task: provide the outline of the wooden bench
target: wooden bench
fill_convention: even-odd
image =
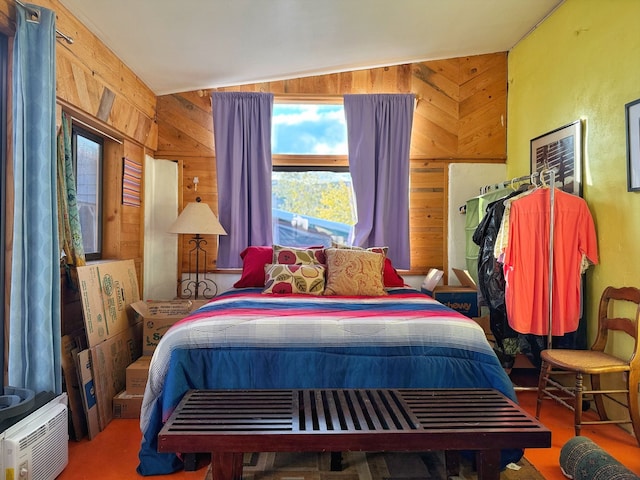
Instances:
[[[319,389],[315,390],[192,390],[186,394],[159,433],[158,452],[177,452],[185,454],[211,452],[211,466],[214,480],[239,480],[242,475],[242,461],[244,452],[331,452],[354,451],[388,452],[476,450],[478,479],[497,480],[500,475],[500,453],[502,449],[551,447],[551,432],[532,416],[496,390],[488,389]]]

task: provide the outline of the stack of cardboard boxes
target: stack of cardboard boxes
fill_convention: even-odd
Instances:
[[[118,393],[113,399],[113,418],[138,418],[147,381],[151,357],[164,333],[174,324],[205,303],[205,301],[195,300],[173,300],[171,301],[139,301],[130,305],[133,310],[142,323],[142,356],[128,366],[125,372],[125,390]]]
[[[99,262],[77,268],[77,285],[82,307],[83,325],[64,335],[62,341],[64,378],[69,400],[70,413],[74,436],[79,440],[86,433],[91,440],[114,418],[138,418],[146,383],[151,356],[159,340],[169,327],[203,303],[187,300],[164,302],[141,301],[134,260]]]
[[[89,438],[95,437],[112,419],[112,398],[124,385],[124,372],[127,366],[141,355],[142,324],[131,315],[129,305],[140,300],[135,264],[132,260],[113,262],[107,261],[77,268],[77,277],[82,306],[84,326],[84,338],[75,337],[75,348],[71,350],[76,360],[77,374],[80,380],[79,392],[84,410]]]
[[[126,368],[125,377],[126,377],[125,390],[118,393],[113,399],[113,418],[139,418],[142,401],[147,381],[151,356],[143,355]]]

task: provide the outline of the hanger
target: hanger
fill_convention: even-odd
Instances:
[[[543,170],[542,170],[539,175],[539,178],[541,182],[543,187],[545,188],[549,186],[544,178],[546,173],[547,173],[550,171],[547,169]]]
[[[530,176],[530,182],[534,187],[538,187],[539,185],[536,179],[537,178],[539,177],[539,173],[537,172],[533,172]]]

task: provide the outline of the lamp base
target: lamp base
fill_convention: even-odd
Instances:
[[[201,297],[207,299],[213,298],[217,293],[218,289],[216,284],[213,280],[207,279],[206,271],[202,274],[200,269],[203,264],[206,270],[207,260],[207,252],[202,245],[207,245],[207,241],[199,234],[195,234],[193,238],[188,241],[194,246],[189,252],[189,262],[188,277],[179,281],[179,298],[193,298],[197,299]],[[195,273],[192,272],[192,265],[195,266]],[[192,264],[192,257],[195,262]]]
[[[178,293],[179,298],[187,299],[191,298],[196,299],[210,299],[215,297],[218,293],[218,287],[215,281],[206,274],[191,272],[193,273],[184,273],[178,283],[179,292]]]

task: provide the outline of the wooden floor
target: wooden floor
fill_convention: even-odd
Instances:
[[[63,473],[59,476],[59,480],[94,480],[98,477],[102,480],[140,478],[135,469],[138,463],[138,450],[141,437],[138,420],[113,420],[93,441],[69,442],[69,464]],[[552,447],[547,449],[527,449],[524,456],[548,479],[566,480],[559,469],[559,456],[561,447],[573,436],[572,412],[556,404],[552,400],[544,403],[541,420],[552,432]],[[640,448],[636,443],[635,438],[619,427],[612,425],[604,426],[586,426],[581,433],[590,438],[635,473],[640,475]],[[528,389],[517,390],[519,403],[531,414],[535,414],[536,392]],[[203,468],[194,472],[179,472],[172,475],[148,477],[153,479],[194,480],[203,480],[207,469]],[[525,387],[532,385],[533,379],[527,383],[527,374],[516,377],[525,380],[520,383]]]

